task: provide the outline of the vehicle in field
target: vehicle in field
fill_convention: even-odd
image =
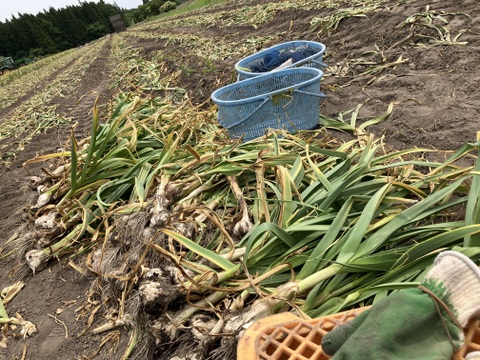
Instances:
[[[16,65],[14,61],[11,57],[5,57],[0,60],[0,75],[2,75],[6,73],[15,69],[16,67]]]

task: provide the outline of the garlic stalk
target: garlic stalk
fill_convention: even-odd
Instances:
[[[253,223],[250,221],[250,217],[248,211],[248,207],[246,202],[243,196],[243,193],[239,186],[237,181],[234,176],[227,176],[231,189],[240,207],[242,213],[242,217],[240,221],[234,226],[233,231],[236,236],[242,237],[253,227]]]

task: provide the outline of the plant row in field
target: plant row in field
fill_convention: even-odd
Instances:
[[[250,53],[255,49],[271,43],[280,37],[278,35],[260,36],[252,36],[246,41],[225,41],[224,39],[211,37],[204,37],[200,35],[182,34],[169,34],[167,33],[157,34],[153,32],[145,32],[131,31],[122,36],[159,41],[163,41],[165,45],[165,49],[163,52],[167,57],[169,53],[167,49],[172,48],[192,54],[202,59],[208,59],[212,61],[220,60],[228,58],[240,58]]]
[[[19,68],[18,71],[12,73],[12,72],[8,73],[4,76],[0,77],[0,84],[2,87],[8,84],[14,80],[27,74],[44,68],[49,64],[75,51],[76,50],[68,50],[58,54],[46,57]]]
[[[3,108],[7,107],[15,103],[20,98],[30,92],[34,88],[44,86],[46,80],[58,69],[59,61],[44,61],[40,64],[34,63],[9,73],[1,78],[1,80],[5,80],[4,83],[0,89],[0,95],[3,100],[1,106]],[[73,61],[74,57],[65,56],[63,60],[65,60],[64,65],[68,64],[69,61]]]
[[[193,13],[189,16],[170,20],[160,19],[139,25],[135,28],[142,30],[152,30],[190,26],[207,28],[212,27],[222,28],[243,25],[248,25],[256,28],[258,25],[265,24],[273,20],[278,13],[289,10],[312,10],[342,8],[342,2],[328,1],[317,1],[309,0],[291,1],[269,2],[249,6],[247,5],[241,7],[239,3],[235,8],[206,13],[200,15]],[[349,6],[355,8],[349,8],[345,10],[340,10],[346,18],[350,11],[354,17],[354,11],[357,13],[367,13],[375,9],[381,4],[385,2],[384,0],[370,0],[368,1],[349,2]]]
[[[7,163],[16,157],[17,152],[23,150],[24,146],[34,138],[38,133],[46,130],[51,127],[55,127],[70,121],[56,113],[57,104],[52,104],[52,100],[58,96],[63,97],[72,92],[79,83],[90,65],[99,55],[99,51],[107,40],[104,40],[85,47],[77,53],[71,53],[75,59],[68,67],[57,76],[46,84],[42,91],[36,93],[26,101],[21,103],[11,114],[7,120],[1,124],[0,131],[0,149],[2,152],[2,162]],[[27,87],[30,76],[24,79],[19,77],[17,85]],[[63,57],[51,63],[52,68],[63,63]]]
[[[3,100],[0,107],[4,108],[14,103],[20,98],[34,89],[39,89],[39,91],[49,86],[50,80],[53,74],[59,71],[89,51],[89,46],[75,50],[69,50],[22,67],[0,78],[0,96]]]
[[[352,112],[350,124],[342,121],[348,114],[340,114],[338,119],[323,117],[319,120],[326,126],[356,132],[360,138],[340,144],[323,129],[301,132],[295,135],[279,132],[249,142],[231,141],[218,123],[214,110],[201,111],[175,97],[175,77],[163,78],[159,69],[161,62],[136,58],[137,54],[124,46],[124,36],[114,38],[112,57],[119,63],[114,75],[118,84],[137,90],[129,94],[118,94],[109,119],[101,119],[95,109],[90,138],[78,141],[72,135],[70,151],[48,155],[36,160],[58,159],[60,166],[53,171],[55,176],[32,179],[42,193],[32,211],[36,216],[35,225],[17,241],[26,251],[26,262],[35,271],[41,270],[50,258],[88,253],[85,268],[71,263],[80,271],[90,271],[98,275],[98,284],[110,284],[101,291],[107,310],[121,325],[130,324],[135,335],[140,331],[150,334],[162,352],[174,351],[167,346],[183,337],[198,345],[191,351],[206,354],[220,334],[238,335],[245,323],[272,312],[293,309],[313,317],[360,305],[370,304],[395,290],[416,285],[438,252],[452,247],[474,258],[479,255],[478,192],[473,187],[478,181],[473,168],[458,168],[454,162],[471,154],[480,144],[466,144],[443,164],[423,159],[426,148],[389,152],[382,142],[367,133],[366,127],[387,117],[392,110],[357,128],[358,109]],[[145,87],[165,90],[165,96],[145,96]],[[195,331],[198,312],[209,320],[202,322],[203,332]],[[466,208],[470,214],[465,221],[459,211]]]
[[[169,37],[172,45],[181,46],[187,51],[195,51],[198,56],[214,61],[234,56],[238,58],[251,53],[258,49],[275,42],[275,36],[262,37],[244,36],[231,37],[226,40],[218,39],[214,41],[196,36],[174,34],[168,35],[168,29],[188,27],[206,28],[211,27],[220,28],[242,24],[249,24],[254,27],[270,22],[279,11],[299,9],[327,9],[327,14],[313,17],[310,21],[310,31],[321,39],[330,36],[345,19],[356,17],[366,17],[374,11],[391,11],[391,7],[382,7],[383,1],[374,0],[366,2],[296,2],[277,2],[257,4],[250,6],[240,4],[234,9],[227,6],[221,8],[216,12],[197,13],[177,19],[168,20],[160,19],[138,26],[130,31],[142,39],[161,37]],[[409,62],[409,58],[396,50],[398,44],[394,43],[388,48],[380,48],[374,43],[372,51],[355,58],[347,59],[324,69],[325,76],[332,75],[351,79],[341,86],[347,86],[356,81],[364,81],[368,86],[388,76],[395,76],[390,70]],[[427,6],[425,10],[405,17],[398,25],[406,29],[410,26],[410,33],[400,44],[405,42],[413,46],[466,45],[467,41],[460,41],[462,36],[468,31],[464,27],[454,31],[447,26],[453,18],[468,19],[470,15],[462,13],[450,13],[434,10]],[[156,30],[162,30],[161,34],[156,34]],[[278,39],[284,34],[276,34]]]

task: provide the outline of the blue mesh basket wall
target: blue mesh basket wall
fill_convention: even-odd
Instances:
[[[277,71],[232,84],[217,90],[212,95],[212,99],[218,106],[218,122],[228,130],[230,138],[237,138],[244,136],[245,141],[264,135],[267,129],[285,129],[291,132],[316,128],[319,122],[320,98],[324,96],[320,91],[320,80],[323,74],[320,70],[311,68],[297,68]]]

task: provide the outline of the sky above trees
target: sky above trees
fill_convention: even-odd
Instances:
[[[51,7],[57,9],[65,7],[69,5],[78,5],[80,0],[20,0],[6,1],[2,0],[0,8],[0,21],[4,22],[7,19],[11,19],[13,14],[17,18],[18,13],[25,14],[30,14],[34,15],[45,10],[47,10]],[[107,3],[113,4],[115,3],[120,7],[126,9],[135,8],[142,4],[142,0],[103,0]],[[96,0],[87,0],[90,1],[98,1]]]

